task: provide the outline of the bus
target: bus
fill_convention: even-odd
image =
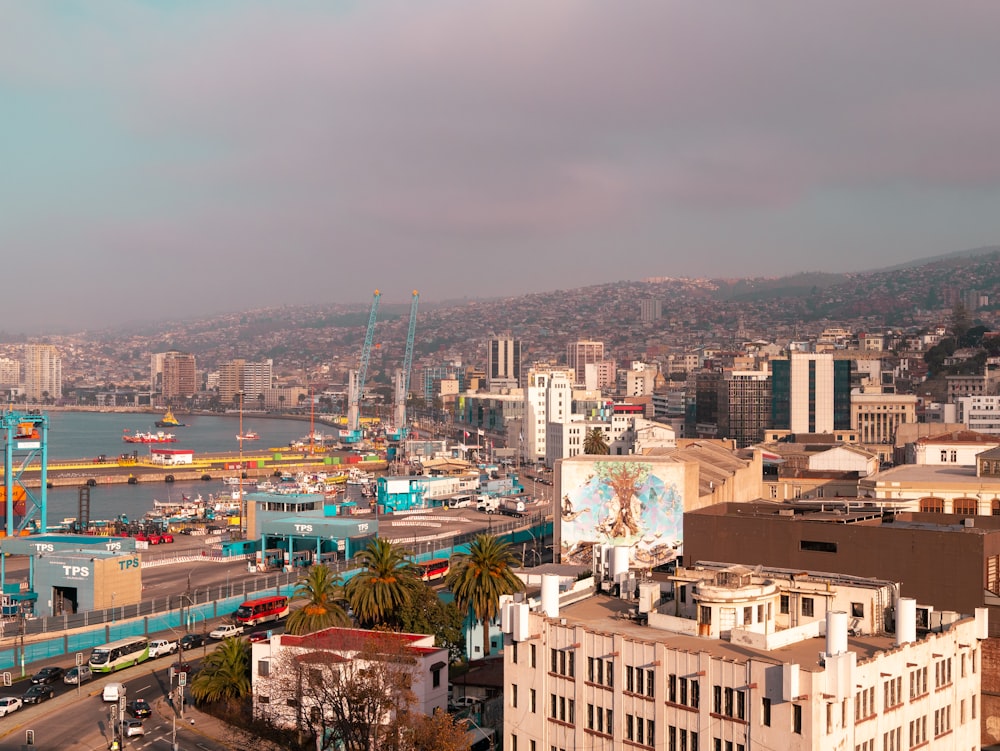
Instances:
[[[419,570],[421,581],[428,582],[445,577],[448,573],[450,569],[449,559],[445,558],[438,558],[416,563],[418,570]]]
[[[144,637],[132,637],[119,640],[94,648],[89,659],[89,665],[93,673],[109,673],[139,664],[149,658],[148,640]]]
[[[271,596],[243,602],[235,612],[235,623],[252,626],[262,623],[284,619],[289,614],[289,598],[285,596]]]

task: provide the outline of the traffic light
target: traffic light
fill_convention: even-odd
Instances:
[[[34,732],[31,728],[26,731],[26,746],[34,746]]]

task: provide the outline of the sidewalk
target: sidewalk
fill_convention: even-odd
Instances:
[[[188,700],[184,706],[183,719],[177,714],[176,723],[179,736],[181,731],[192,732],[229,749],[239,749],[233,742],[234,738],[234,728],[215,717],[196,708],[188,695]],[[175,716],[176,712],[167,697],[161,697],[152,703],[154,711],[163,718],[170,722]]]

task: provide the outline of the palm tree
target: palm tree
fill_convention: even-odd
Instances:
[[[226,704],[230,709],[236,709],[245,697],[250,695],[252,686],[250,673],[251,653],[249,642],[239,637],[231,637],[224,640],[218,648],[204,659],[202,668],[191,682],[191,694],[198,701]]]
[[[299,579],[292,600],[305,600],[304,606],[294,611],[288,616],[285,629],[287,633],[299,635],[317,631],[334,626],[350,626],[350,620],[343,608],[337,601],[341,598],[343,589],[340,575],[333,572],[324,564],[312,565]]]
[[[603,431],[600,427],[595,427],[587,433],[584,442],[584,453],[588,454],[605,455],[609,454],[609,447]]]
[[[517,562],[516,557],[506,542],[488,534],[480,534],[471,542],[468,554],[454,554],[446,581],[455,598],[456,603],[462,612],[468,612],[470,607],[475,618],[483,624],[483,657],[489,656],[489,623],[497,617],[499,610],[499,600],[502,595],[511,594],[524,590],[524,583],[512,571]]]
[[[409,553],[402,546],[376,537],[366,548],[357,554],[356,559],[364,568],[347,582],[345,589],[345,594],[357,618],[363,626],[369,627],[379,624],[398,625],[397,615],[400,609],[410,603],[412,590],[422,585],[417,567],[408,559]]]

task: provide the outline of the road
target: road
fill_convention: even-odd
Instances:
[[[28,729],[34,731],[34,748],[67,751],[106,751],[111,737],[110,717],[111,703],[103,702],[101,694],[104,684],[115,680],[125,682],[127,699],[144,698],[154,708],[151,716],[143,720],[144,736],[126,739],[123,749],[148,749],[152,751],[171,751],[175,726],[178,751],[224,751],[230,747],[215,740],[191,726],[189,719],[180,718],[165,700],[170,689],[169,666],[175,657],[164,657],[121,672],[111,677],[102,677],[82,686],[78,696],[77,687],[64,685],[61,681],[55,685],[56,697],[39,705],[27,706],[9,716],[0,718],[0,751],[23,749]],[[15,687],[1,690],[6,695],[21,695]]]

